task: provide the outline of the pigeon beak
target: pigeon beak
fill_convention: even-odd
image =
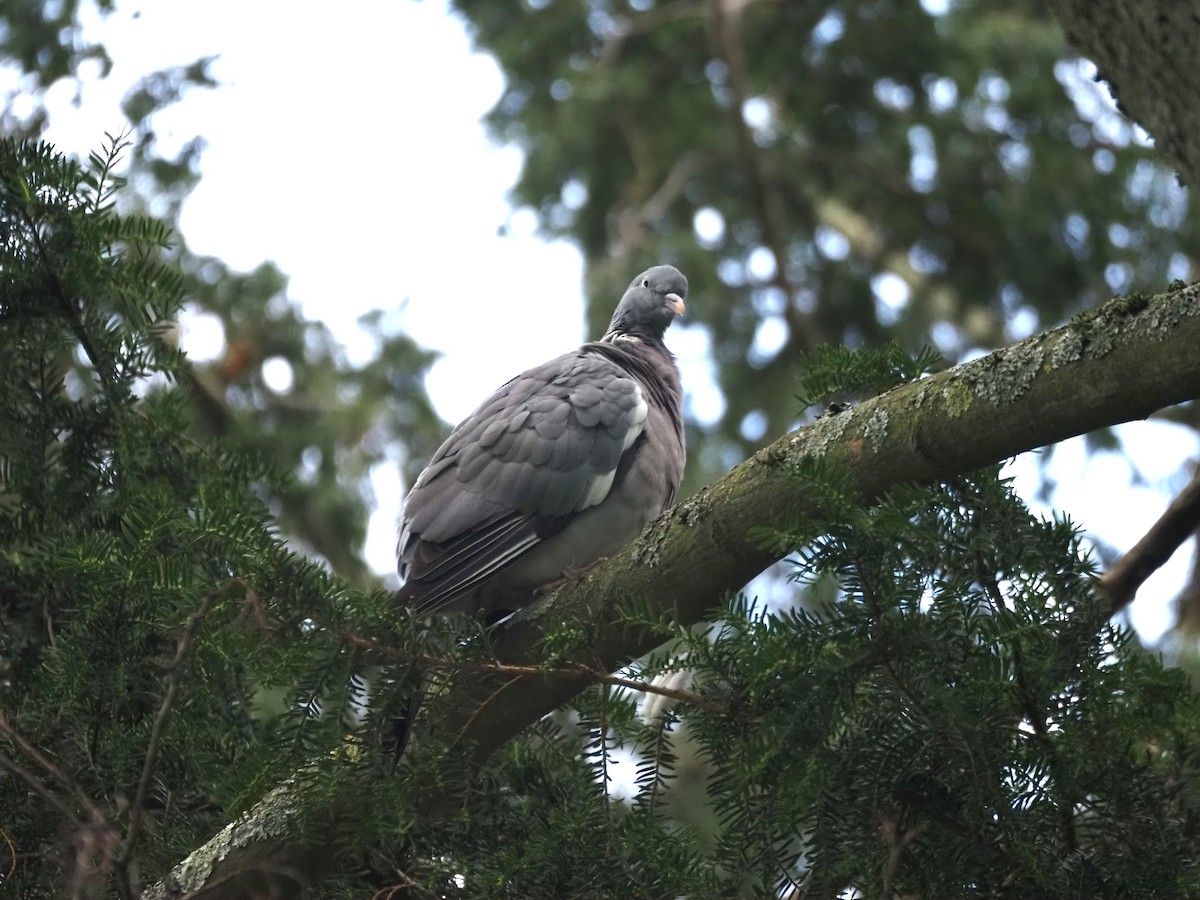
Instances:
[[[668,302],[668,305],[676,316],[682,316],[685,312],[686,307],[682,298],[677,293],[667,293],[665,298]]]

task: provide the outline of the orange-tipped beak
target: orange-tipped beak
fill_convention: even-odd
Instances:
[[[667,293],[666,298],[673,312],[677,316],[682,316],[685,312],[686,308],[683,300],[677,293]]]

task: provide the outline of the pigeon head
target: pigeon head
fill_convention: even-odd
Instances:
[[[622,298],[609,325],[605,340],[609,340],[622,335],[645,337],[661,341],[667,328],[675,317],[683,314],[688,283],[684,275],[673,266],[661,265],[649,269],[634,278]]]

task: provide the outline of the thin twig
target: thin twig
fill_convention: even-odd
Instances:
[[[703,14],[703,3],[678,1],[653,8],[620,23],[615,30],[604,42],[597,58],[597,67],[602,69],[609,67],[618,62],[628,38],[676,22],[699,17]]]
[[[0,731],[26,756],[33,760],[48,774],[72,793],[78,803],[88,814],[89,818],[96,822],[104,822],[106,818],[98,807],[82,790],[76,783],[51,762],[35,747],[13,728],[1,711],[0,714]],[[54,797],[40,781],[5,757],[0,756],[0,763],[31,786],[42,797],[48,799]],[[55,805],[62,811],[77,825],[82,827],[83,823],[59,801],[55,801]]]
[[[1059,795],[1051,799],[1057,808],[1058,824],[1061,838],[1066,848],[1072,852],[1077,850],[1078,844],[1073,813],[1073,804],[1063,797],[1068,781],[1060,776],[1063,770],[1061,758],[1047,723],[1048,712],[1044,703],[1040,702],[1038,692],[1030,682],[1019,637],[1013,633],[1010,646],[1013,669],[1013,678],[1017,691],[1021,713],[1029,723],[1033,733],[1033,740],[1046,756],[1054,788]],[[989,571],[981,554],[976,553],[976,579],[983,587],[995,609],[1004,609],[1004,601],[995,574]]]
[[[166,727],[180,691],[186,670],[186,662],[194,639],[202,623],[223,590],[215,587],[207,593],[199,607],[188,616],[183,632],[178,642],[175,656],[171,664],[167,687],[153,725],[135,797],[130,811],[129,822],[117,864],[118,868],[126,872],[141,827],[146,797],[148,793]]]
[[[610,255],[615,258],[623,258],[632,250],[645,244],[645,229],[665,216],[670,207],[684,192],[691,180],[713,162],[710,154],[700,151],[693,151],[683,156],[673,165],[655,191],[644,201],[619,210],[614,215],[615,238],[610,248]],[[631,145],[631,155],[638,156]]]
[[[10,881],[16,870],[17,860],[17,856],[15,847],[10,837],[4,829],[0,827],[0,836],[2,836],[9,851],[10,859],[10,864],[8,869],[0,883]]]
[[[77,829],[82,829],[84,825],[83,821],[40,780],[4,754],[0,754],[0,767],[26,784],[28,788],[57,810],[61,816]]]
[[[58,273],[58,267],[52,263],[50,252],[36,223],[30,216],[26,210],[22,210],[22,218],[29,229],[40,258],[44,265],[50,282],[54,288],[54,294],[71,329],[100,378],[106,396],[116,408],[115,398],[111,396],[112,386],[110,379],[111,373],[90,339],[84,326],[80,309],[68,293]]]
[[[372,895],[371,900],[394,900],[398,897],[406,896],[406,892],[413,892],[426,896],[430,896],[423,886],[403,871],[397,868],[394,873],[400,878],[400,883],[381,888]]]
[[[1200,466],[1191,481],[1179,494],[1144,536],[1095,583],[1096,590],[1106,597],[1112,613],[1118,612],[1131,602],[1142,583],[1168,560],[1174,553],[1200,526]]]
[[[607,685],[599,686],[599,704],[598,733],[603,782],[602,787],[602,801],[605,824],[606,842],[611,846],[613,838],[612,829],[612,806],[609,796],[609,787],[611,780],[609,772],[609,751],[607,739],[608,723],[608,712],[609,690]]]
[[[598,670],[589,668],[585,670],[589,676],[611,686],[624,687],[638,692],[659,695],[672,699],[725,716],[733,716],[733,711],[729,704],[692,692],[608,674]]]
[[[55,809],[73,828],[77,840],[76,869],[72,882],[71,897],[82,897],[98,871],[103,872],[112,860],[111,848],[116,844],[117,834],[105,815],[78,786],[18,733],[0,712],[0,729],[24,754],[32,759],[52,777],[69,789],[81,807],[87,811],[89,822],[85,822],[42,781],[4,754],[0,754],[0,767],[26,784],[30,790]],[[97,871],[93,861],[98,855],[103,862]]]
[[[462,660],[401,651],[349,632],[337,631],[341,639],[387,659],[409,662],[433,668],[490,673],[519,677],[538,676],[549,678],[580,679],[616,687],[622,687],[642,693],[658,694],[723,716],[733,716],[733,711],[729,704],[695,693],[613,675],[583,664],[567,667],[545,667],[501,663],[497,661],[482,661]]]
[[[470,727],[481,714],[496,700],[509,689],[516,685],[528,675],[519,674],[514,678],[508,680],[495,689],[478,707],[464,723],[456,738],[460,738],[465,733],[470,731]],[[515,668],[529,668],[535,672],[540,672],[534,667],[511,667]]]

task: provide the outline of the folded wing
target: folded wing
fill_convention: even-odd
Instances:
[[[610,358],[585,347],[525,372],[502,387],[452,432],[413,487],[407,498],[400,538],[400,573],[405,582],[399,599],[421,610],[437,610],[504,569],[568,526],[573,518],[608,498],[627,455],[637,452],[648,421],[649,401],[639,381]]]

